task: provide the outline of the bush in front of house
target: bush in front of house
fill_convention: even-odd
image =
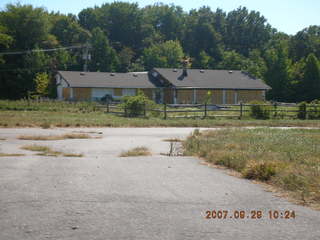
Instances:
[[[307,115],[307,104],[306,102],[303,102],[299,103],[298,107],[299,111],[297,115],[298,119],[302,119],[302,120],[306,119]]]
[[[251,102],[250,103],[250,116],[256,119],[269,119],[270,117],[270,106],[265,106],[266,103],[265,102],[253,101]]]
[[[308,119],[320,119],[320,100],[315,100],[311,102],[309,106]]]
[[[130,117],[134,117],[141,116],[145,115],[146,110],[152,106],[156,104],[155,103],[146,97],[144,93],[142,91],[138,91],[138,94],[135,96],[126,96],[122,98],[122,102],[121,106],[124,110],[125,112],[125,116]]]

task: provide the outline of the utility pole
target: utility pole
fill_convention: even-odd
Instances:
[[[89,46],[89,42],[88,44],[87,42],[84,48],[83,58],[85,61],[83,68],[84,73],[85,72],[88,72],[88,61],[91,60],[91,56],[89,52],[90,44]]]

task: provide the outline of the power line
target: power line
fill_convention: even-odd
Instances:
[[[36,52],[51,52],[60,50],[73,49],[85,48],[89,46],[86,45],[73,45],[75,46],[63,47],[58,48],[44,49],[36,49],[20,51],[8,52],[0,52],[0,55],[11,55],[26,54]]]

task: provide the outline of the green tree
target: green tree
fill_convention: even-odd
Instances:
[[[212,59],[203,49],[195,59],[192,64],[192,67],[197,68],[205,69],[209,69],[211,67]]]
[[[8,4],[5,11],[1,13],[0,18],[0,23],[6,28],[8,33],[14,40],[12,47],[15,49],[20,49],[25,50],[34,48],[36,45],[40,47],[47,41],[49,37],[49,33],[51,26],[49,20],[49,16],[46,11],[42,8],[35,8],[31,5],[27,5],[15,4],[17,5]]]
[[[183,50],[179,42],[180,41],[174,41],[170,40],[160,44],[156,45],[152,45],[152,46],[144,50],[143,55],[143,61],[146,68],[148,70],[152,69],[154,67],[165,67],[176,68],[181,67],[181,61],[184,56]]]
[[[43,97],[47,97],[49,93],[49,86],[50,82],[49,75],[46,73],[37,73],[34,80],[35,86],[35,94],[38,96]]]
[[[257,78],[263,79],[264,76],[267,70],[267,67],[265,62],[261,55],[259,50],[257,49],[253,49],[255,50],[250,51],[248,61],[247,59],[247,64],[244,70],[251,74],[253,76]]]
[[[306,58],[310,53],[314,53],[317,57],[318,58],[320,58],[320,26],[311,26],[307,28],[306,28],[301,31],[300,31],[290,39],[290,55],[293,59],[293,60],[297,61],[303,58]]]
[[[91,48],[91,60],[89,65],[89,69],[92,71],[112,72],[116,71],[119,67],[119,60],[116,52],[112,47],[110,44],[108,39],[100,28],[96,28],[92,30]]]
[[[60,45],[65,46],[69,46],[75,44],[84,44],[88,41],[90,37],[90,33],[86,30],[81,27],[74,16],[70,15],[67,16],[63,15],[54,15],[52,16],[51,17],[51,21],[53,25],[51,32],[57,39],[58,40]]]
[[[167,5],[160,3],[156,3],[156,4],[147,6],[142,9],[144,17],[143,20],[151,24],[157,32],[158,32],[163,36],[164,40],[177,40],[175,39],[181,40],[184,29],[184,20],[185,14],[181,7],[173,5]]]
[[[282,41],[272,48],[266,51],[265,55],[267,70],[264,76],[264,78],[267,84],[272,87],[272,90],[268,91],[267,97],[270,99],[280,101],[284,101],[288,100],[289,96],[288,92],[290,80],[290,75],[291,61],[288,56],[288,47],[286,42]]]
[[[204,51],[212,58],[212,61],[219,62],[222,57],[223,45],[222,36],[215,30],[214,25],[215,16],[209,7],[201,7],[198,11],[192,10],[187,18],[186,23],[187,27],[184,35],[183,45],[187,52],[191,57],[198,58],[199,56],[199,52]]]
[[[304,58],[299,61],[294,63],[291,65],[289,73],[290,83],[288,91],[288,101],[293,102],[300,102],[305,100],[305,93],[303,87],[304,72],[306,63]]]
[[[135,54],[133,50],[127,47],[125,47],[118,53],[119,63],[119,71],[122,72],[128,72],[130,68],[132,60]]]
[[[316,56],[312,53],[307,56],[304,73],[304,75],[302,83],[302,87],[304,91],[305,95],[304,94],[306,102],[307,101],[311,101],[316,99],[320,99],[320,69],[319,62]]]
[[[135,3],[119,2],[114,2],[110,4],[108,3],[102,5],[100,9],[97,9],[98,13],[99,24],[98,27],[100,27],[112,42],[118,42],[122,46],[126,46],[131,48],[134,50],[138,49],[141,44],[142,39],[141,39],[142,13],[138,6],[139,5]]]
[[[0,49],[7,48],[8,48],[13,41],[13,39],[9,34],[8,36],[7,31],[5,27],[0,25]]]
[[[247,59],[235,51],[234,50],[232,51],[225,51],[223,54],[222,61],[220,62],[218,67],[221,69],[234,70],[240,70],[244,69],[247,63],[246,60]]]
[[[84,28],[90,31],[99,26],[99,14],[100,16],[99,9],[101,8],[96,7],[94,8],[87,8],[82,10],[78,15],[79,20],[79,24]]]
[[[249,12],[247,8],[243,7],[239,7],[239,8],[228,13],[226,20],[226,30],[227,28],[225,39],[226,46],[230,49],[236,50],[239,53],[247,57],[251,49],[257,49],[262,47],[266,45],[272,35],[273,30],[269,24],[267,24],[267,20],[256,11],[251,11]]]
[[[13,38],[7,34],[7,30],[5,29],[6,28],[0,25],[0,51],[4,51],[3,50],[8,48],[12,43],[13,42]],[[4,63],[4,60],[1,55],[0,58],[0,64]]]

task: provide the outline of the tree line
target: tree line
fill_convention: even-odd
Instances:
[[[55,86],[53,77],[57,70],[70,70],[81,71],[85,62],[84,55],[86,48],[75,48],[88,44],[91,57],[88,61],[88,71],[114,72],[145,71],[157,67],[168,67],[177,68],[182,67],[182,58],[187,57],[191,58],[190,68],[210,69],[243,70],[255,77],[263,79],[272,89],[267,96],[270,100],[289,102],[310,101],[320,98],[320,26],[309,26],[292,36],[278,31],[269,24],[266,18],[257,11],[250,11],[245,7],[240,7],[228,13],[220,9],[213,10],[206,6],[186,12],[180,6],[160,4],[151,5],[141,8],[136,3],[115,2],[84,9],[77,16],[72,14],[65,15],[58,12],[49,12],[44,9],[30,5],[10,4],[0,13],[0,98],[17,99],[33,94],[54,96]],[[10,54],[8,52],[47,49],[60,48],[54,51],[31,51],[20,54]],[[60,47],[76,46],[67,50]]]

